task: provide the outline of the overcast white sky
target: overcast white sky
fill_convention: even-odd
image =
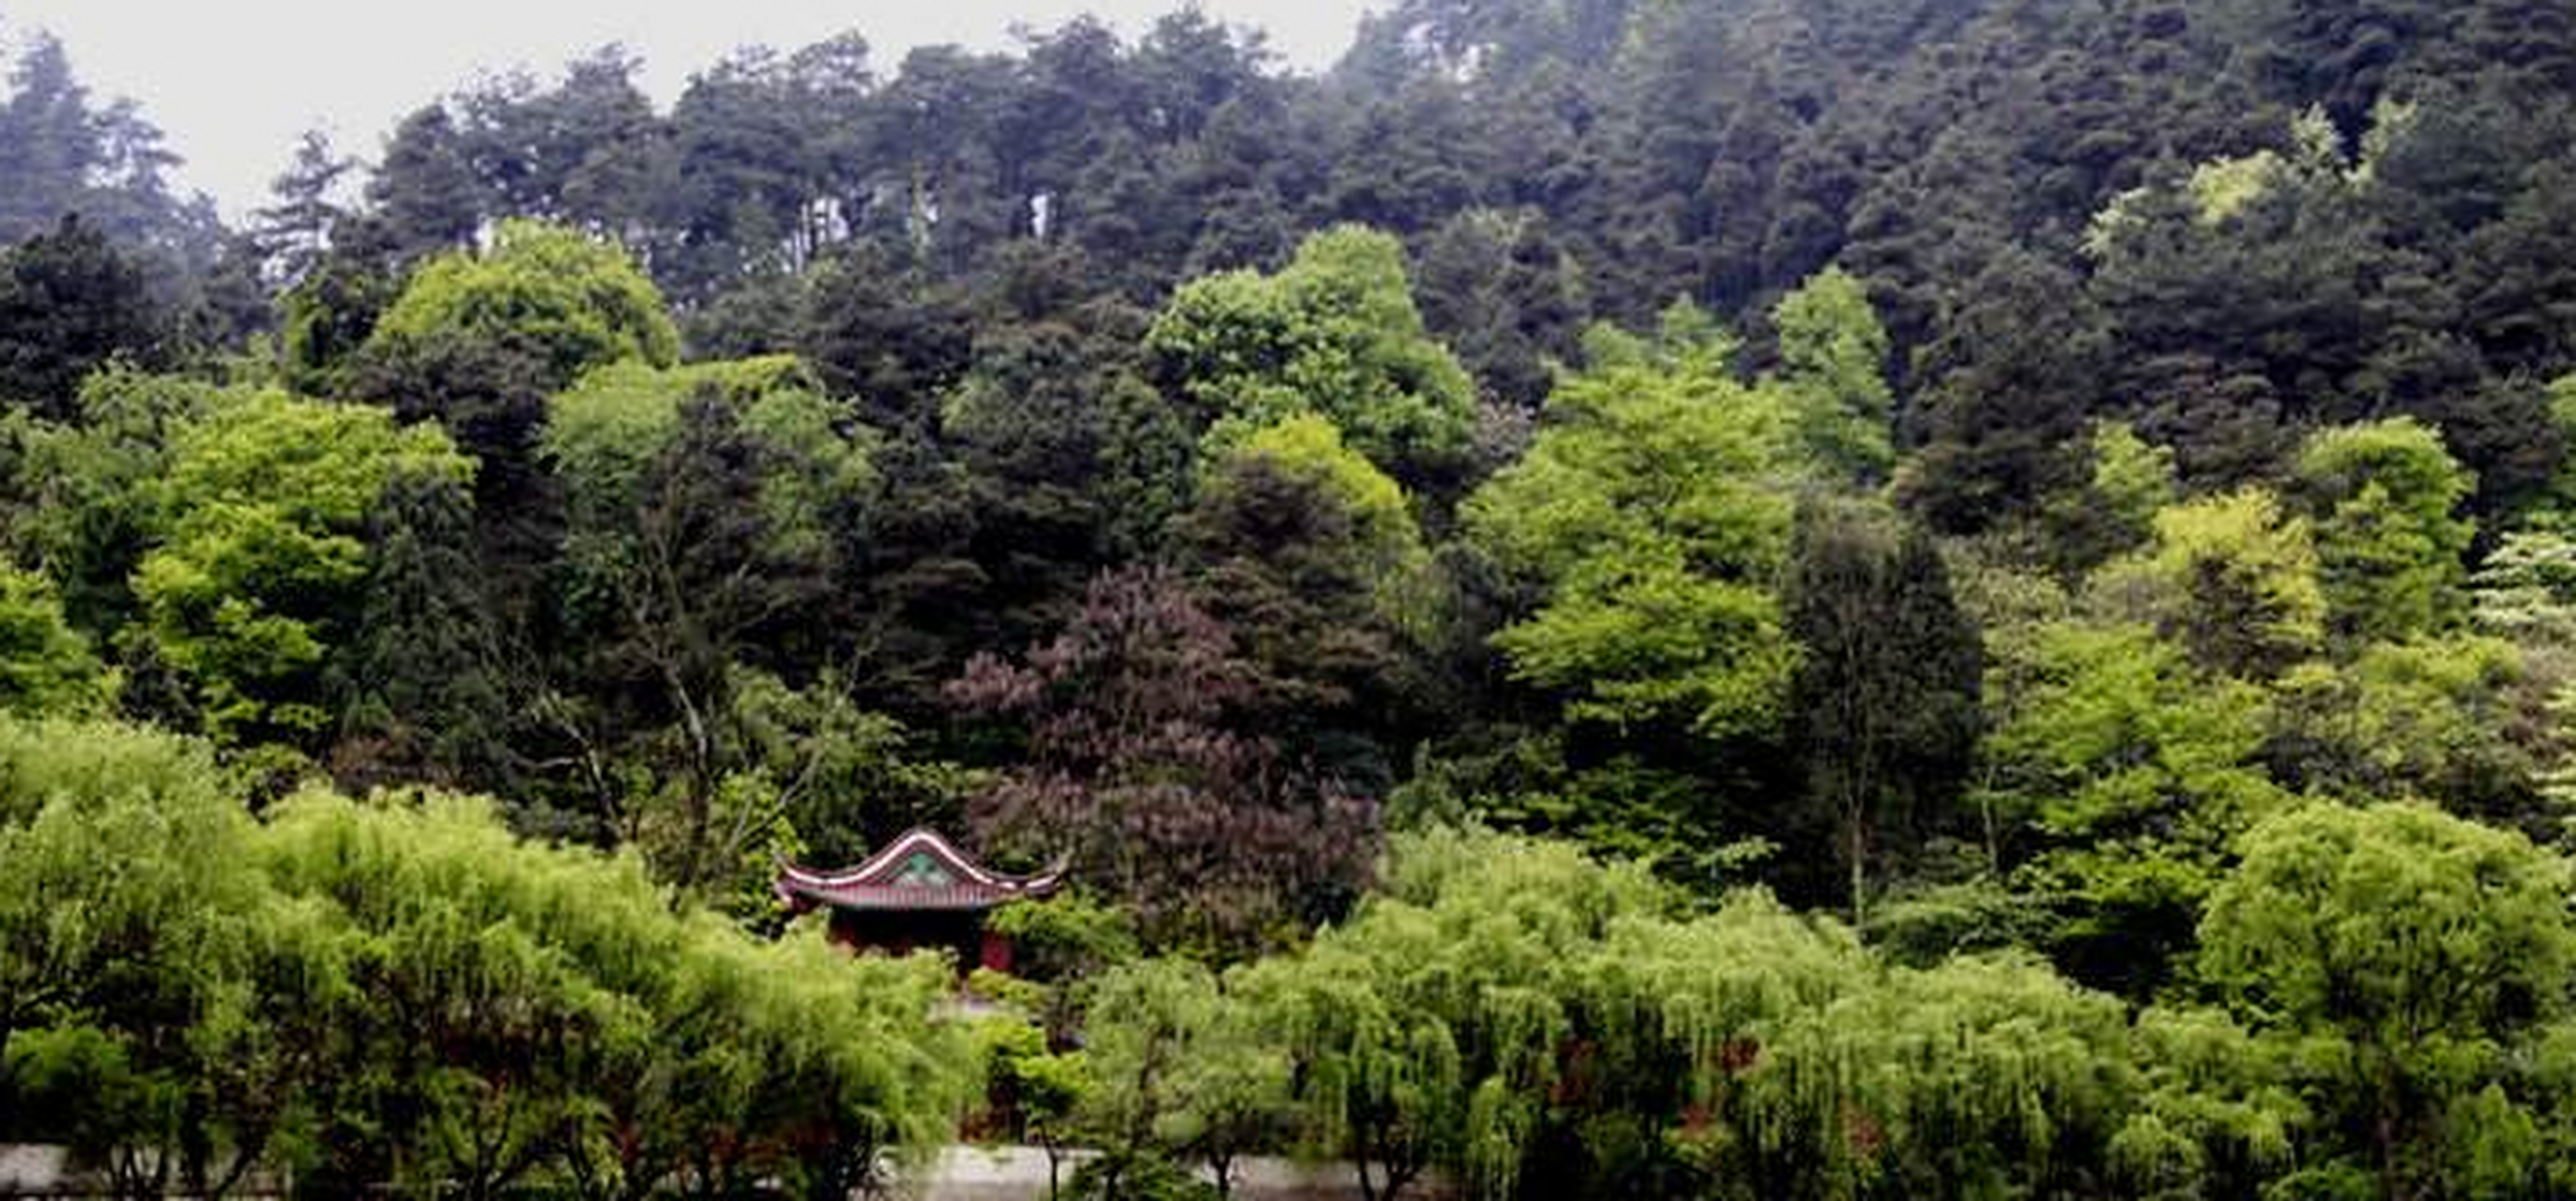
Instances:
[[[1014,22],[1044,29],[1089,11],[1132,34],[1182,0],[655,0],[622,4],[561,0],[0,0],[0,39],[43,26],[63,40],[81,77],[97,94],[133,96],[188,160],[183,179],[215,196],[230,216],[258,204],[304,128],[324,127],[345,152],[372,158],[400,114],[471,80],[479,70],[527,66],[547,75],[578,53],[615,40],[645,56],[647,87],[666,107],[690,76],[732,48],[756,42],[791,49],[852,28],[869,38],[881,69],[889,69],[913,46],[953,42],[980,47],[1006,46]],[[1369,0],[1201,0],[1201,8],[1218,19],[1265,29],[1274,48],[1296,67],[1319,70],[1344,50]]]

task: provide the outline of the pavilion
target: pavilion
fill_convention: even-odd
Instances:
[[[839,871],[818,871],[782,862],[774,891],[798,915],[820,908],[831,910],[829,934],[833,942],[856,951],[901,955],[924,949],[950,949],[962,971],[980,967],[1003,972],[1012,970],[1012,950],[1007,938],[985,927],[989,911],[1015,900],[1044,898],[1058,890],[1064,873],[1061,863],[1030,877],[995,872],[970,859],[936,831],[916,827],[875,852],[855,867]]]

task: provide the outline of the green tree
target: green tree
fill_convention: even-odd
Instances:
[[[364,353],[381,357],[415,353],[443,335],[521,343],[530,351],[545,391],[567,385],[590,367],[631,360],[668,367],[679,355],[678,333],[657,290],[619,249],[568,229],[519,220],[502,224],[488,253],[448,253],[423,265],[377,322]]]
[[[1884,479],[1896,461],[1892,444],[1894,397],[1885,374],[1893,349],[1860,281],[1836,267],[1819,274],[1781,300],[1770,317],[1778,336],[1779,372],[1772,378],[1787,392],[1792,428],[1803,449],[1831,477],[1870,485]]]
[[[1039,1028],[1007,1017],[982,1024],[988,1103],[1006,1115],[1015,1137],[1038,1145],[1048,1160],[1048,1201],[1061,1197],[1063,1162],[1086,1133],[1079,1117],[1097,1084],[1083,1050],[1051,1050],[1046,1034]]]
[[[404,282],[374,254],[363,253],[358,246],[343,244],[313,261],[277,301],[278,355],[282,380],[299,393],[334,397],[384,391],[377,399],[401,400],[400,394],[371,386],[362,388],[359,357],[384,312],[399,296]]]
[[[733,673],[728,689],[732,706],[721,727],[740,772],[755,778],[774,804],[773,813],[809,862],[853,864],[910,829],[925,826],[953,828],[981,774],[933,756],[931,740],[892,717],[861,707],[842,675],[828,671],[799,687],[767,671],[742,667]],[[758,880],[764,905],[769,881],[764,863]]]
[[[2509,643],[2474,635],[2456,634],[2369,646],[2344,664],[2313,663],[2293,670],[2275,685],[2274,732],[2265,755],[2276,778],[2293,787],[2358,803],[2374,798],[2414,797],[2509,825],[2530,815],[2534,766],[2515,729],[2524,722],[2526,658]]]
[[[168,173],[180,160],[164,145],[162,131],[143,116],[138,105],[123,98],[99,101],[77,77],[61,41],[38,29],[17,39],[0,113],[0,227],[0,242],[14,242],[41,234],[75,212],[123,244],[166,252],[174,266],[201,264],[221,235],[220,223],[204,198],[174,195]]]
[[[404,117],[388,139],[382,161],[367,184],[367,196],[386,228],[386,235],[396,253],[408,257],[452,250],[469,243],[481,223],[487,197],[469,162],[470,149],[445,104],[431,104]]]
[[[2293,1130],[2311,1116],[2286,1073],[2290,1062],[2256,1041],[2256,1036],[2217,1008],[2160,1005],[2138,1014],[2133,1051],[2140,1074],[2138,1101],[2107,1151],[2117,1178],[2140,1196],[2256,1195],[2267,1182],[2289,1174],[2299,1160]]]
[[[850,962],[809,929],[777,943],[758,943],[702,914],[674,911],[637,860],[515,842],[482,801],[404,798],[372,806],[311,794],[289,800],[259,834],[255,859],[284,894],[325,906],[347,949],[349,979],[367,1003],[350,1007],[313,1086],[326,1152],[307,1178],[326,1183],[385,1180],[406,1188],[434,1181],[482,1197],[524,1182],[565,1181],[588,1197],[633,1197],[676,1175],[725,1192],[767,1175],[811,1197],[841,1196],[873,1175],[880,1153],[916,1153],[942,1133],[966,1090],[965,1049],[953,1032],[932,1025],[927,1010],[944,970],[928,962]]]
[[[2138,1097],[2127,1016],[2117,999],[2079,989],[2028,957],[1963,958],[1928,970],[1882,968],[1839,926],[1800,918],[1762,896],[1738,895],[1712,913],[1693,913],[1636,864],[1601,866],[1566,845],[1441,831],[1395,840],[1378,896],[1303,953],[1244,968],[1225,983],[1249,1002],[1265,1040],[1291,1057],[1294,1107],[1310,1148],[1360,1160],[1366,1196],[1398,1196],[1427,1168],[1443,1169],[1470,1196],[1973,1197],[2001,1189],[2085,1194]]]
[[[758,778],[753,750],[728,725],[742,666],[760,666],[756,649],[779,648],[821,601],[834,561],[875,485],[872,436],[846,409],[818,396],[795,359],[768,359],[660,370],[625,364],[602,369],[554,400],[543,448],[566,497],[561,613],[577,634],[567,682],[549,687],[543,713],[565,738],[586,750],[579,786],[617,834],[646,840],[657,865],[682,890],[728,889],[756,866],[795,798],[781,794],[795,777]],[[605,768],[612,758],[645,770],[631,780]]]
[[[0,1126],[14,1137],[61,1137],[122,1196],[142,1196],[179,1187],[220,1196],[262,1162],[291,1161],[308,1142],[310,1110],[299,1103],[344,995],[328,940],[308,915],[276,902],[252,865],[249,817],[204,747],[173,737],[114,725],[0,718],[0,758],[8,783],[0,792],[0,866],[14,882],[0,908],[0,1098],[10,1102]],[[101,850],[112,849],[118,870],[99,870]]]
[[[289,289],[302,281],[329,251],[336,226],[348,215],[335,194],[355,162],[336,153],[326,133],[316,128],[302,135],[290,165],[271,182],[272,204],[253,213],[256,224],[253,236],[266,253],[265,275]]]
[[[2347,1164],[2392,1199],[2488,1188],[2510,1196],[2536,1187],[2542,1168],[2536,1146],[2514,1144],[2534,1123],[2529,1095],[2516,1096],[2516,1063],[2570,1003],[2567,970],[2576,942],[2566,911],[2567,865],[2520,838],[2416,806],[2346,807],[2316,804],[2266,821],[2246,836],[2243,865],[2214,891],[2202,928],[2198,971],[2265,1039],[2287,1052],[2315,1113],[2311,1174]]]
[[[2298,458],[2299,479],[2317,516],[2317,539],[2336,632],[2359,638],[2396,638],[2451,629],[2465,618],[2465,557],[2476,527],[2458,511],[2473,489],[2473,478],[2448,454],[2438,432],[2410,418],[2325,430],[2309,439]]]
[[[113,695],[114,685],[85,639],[68,625],[57,587],[44,576],[9,567],[0,567],[0,710],[28,717],[84,715],[100,710]]]
[[[1222,439],[1302,413],[1321,413],[1342,430],[1353,447],[1408,486],[1436,491],[1452,483],[1466,445],[1474,404],[1473,383],[1454,358],[1428,335],[1412,297],[1402,247],[1392,237],[1355,227],[1342,227],[1310,237],[1287,267],[1274,276],[1237,272],[1201,279],[1180,290],[1146,336],[1170,390]]]
[[[2323,649],[2328,605],[2317,551],[2306,519],[2285,515],[2270,492],[2250,489],[2176,505],[2154,515],[2152,544],[2133,557],[2109,565],[2089,581],[2089,602],[2111,615],[2148,624],[2189,651],[2204,670],[2254,681],[2267,680]]]
[[[662,369],[629,363],[601,368],[551,400],[543,444],[545,457],[565,482],[577,543],[596,535],[613,538],[631,510],[646,503],[654,464],[681,443],[692,405],[710,403],[724,410],[762,450],[756,504],[774,549],[781,554],[812,555],[822,553],[877,483],[869,458],[876,439],[848,404],[828,399],[800,361],[781,356]],[[589,553],[576,546],[573,559]]]
[[[1181,960],[1152,960],[1112,970],[1095,984],[1084,1029],[1084,1054],[1095,1085],[1085,1098],[1084,1121],[1110,1152],[1097,1182],[1104,1196],[1119,1196],[1121,1177],[1158,1157],[1203,1163],[1215,1177],[1218,1197],[1231,1196],[1236,1160],[1250,1152],[1271,1147],[1285,1130],[1291,1067],[1286,1052],[1260,1036],[1247,1005],[1206,968]]]
[[[1952,532],[1980,531],[2080,479],[2066,448],[2079,445],[2085,416],[2096,411],[2111,348],[2106,319],[2069,271],[2036,256],[2018,251],[1995,254],[1966,285],[1949,292],[1937,339],[1920,347],[1913,375],[1920,389],[1916,416],[1928,440],[1898,479],[1900,494],[1938,529]]]
[[[1787,625],[1804,650],[1792,691],[1793,735],[1807,774],[1809,801],[1830,825],[1848,883],[1849,912],[1855,925],[1865,922],[1874,867],[1902,857],[1925,830],[1943,823],[1973,756],[1978,731],[1982,657],[1978,635],[1957,610],[1940,554],[1924,531],[1855,505],[1820,500],[1802,508],[1786,586]]]
[[[275,740],[310,750],[332,721],[323,690],[325,669],[356,627],[370,565],[364,525],[391,482],[400,478],[470,479],[472,467],[435,428],[400,428],[383,411],[293,399],[279,391],[236,394],[172,433],[167,475],[155,482],[160,540],[135,569],[132,586],[143,611],[143,629],[156,655],[186,682],[209,734],[235,747]]]
[[[452,476],[399,476],[389,479],[367,515],[368,574],[361,588],[363,602],[334,675],[332,703],[339,725],[330,763],[335,778],[352,790],[398,782],[458,788],[512,783],[510,688],[512,674],[504,667],[504,640],[478,584],[472,537],[471,490]]]
[[[1400,486],[1344,443],[1328,419],[1309,413],[1249,433],[1204,468],[1195,500],[1172,530],[1208,612],[1238,631],[1246,653],[1261,669],[1259,703],[1271,732],[1295,745],[1311,747],[1328,769],[1373,791],[1387,777],[1432,703],[1420,649],[1435,644],[1447,625],[1444,585]]]
[[[153,293],[142,264],[107,240],[95,226],[67,215],[51,231],[0,252],[0,398],[53,418],[73,416],[81,383],[94,370],[121,356],[144,362],[159,357],[167,319]]]
[[[1525,456],[1471,496],[1464,513],[1467,529],[1485,553],[1534,590],[1539,605],[1495,636],[1519,678],[1564,694],[1571,718],[1612,724],[1662,723],[1717,738],[1776,730],[1797,658],[1773,584],[1789,550],[1793,504],[1782,489],[1786,420],[1777,403],[1733,378],[1724,341],[1699,338],[1687,328],[1661,348],[1634,347],[1563,385],[1549,402],[1548,423]]]
[[[1551,229],[1545,212],[1532,208],[1511,210],[1469,209],[1451,216],[1424,240],[1417,255],[1418,289],[1426,325],[1452,348],[1488,394],[1519,409],[1537,406],[1552,384],[1557,363],[1572,359],[1579,326],[1589,313],[1586,274]]]
[[[95,645],[105,647],[139,612],[131,587],[134,568],[165,532],[160,482],[169,474],[176,433],[228,403],[228,390],[204,382],[113,367],[94,376],[82,389],[80,422],[60,424],[19,418],[0,431],[8,450],[9,536],[17,555],[40,569],[61,588],[66,613]]]
[[[1981,802],[2033,841],[2017,874],[2018,886],[2055,915],[2052,949],[2077,979],[2143,994],[2163,980],[2190,946],[2203,903],[2230,863],[2232,839],[2287,803],[2285,796],[2261,769],[2269,709],[2259,688],[2195,670],[2184,651],[2142,626],[2065,624],[2045,626],[2027,646],[1997,647],[1989,692],[2000,704],[1983,751],[1987,781]]]
[[[2505,637],[2528,646],[2576,646],[2576,538],[2547,527],[2506,532],[2470,580],[2473,623],[2482,632]]]
[[[2084,573],[2113,557],[2141,548],[2152,538],[2157,514],[2182,499],[2173,450],[2149,443],[2126,423],[2106,422],[2096,426],[2091,437],[2092,473],[2084,485],[2053,497],[2043,514],[2053,560],[2063,570]]]

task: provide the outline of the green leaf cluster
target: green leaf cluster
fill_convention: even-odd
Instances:
[[[1570,717],[1617,724],[1669,724],[1715,737],[1764,732],[1776,724],[1798,653],[1786,635],[1774,581],[1788,553],[1794,503],[1783,488],[1790,423],[1774,396],[1734,380],[1721,348],[1683,341],[1622,353],[1564,384],[1549,401],[1548,422],[1526,454],[1468,499],[1463,520],[1475,545],[1538,593],[1536,611],[1495,635],[1518,677],[1564,695]]]
[[[627,361],[667,367],[679,358],[679,337],[660,292],[621,250],[569,228],[516,219],[500,224],[486,253],[446,253],[422,265],[377,322],[362,354],[386,354],[446,338],[509,343],[530,348],[541,371],[559,386],[593,367]]]
[[[1315,234],[1303,243],[1292,261],[1274,276],[1244,270],[1210,276],[1182,287],[1146,333],[1145,346],[1220,446],[1243,433],[1304,413],[1320,413],[1340,428],[1354,447],[1383,469],[1415,486],[1442,480],[1466,449],[1475,398],[1473,383],[1451,354],[1428,334],[1413,301],[1401,243],[1383,233],[1349,225]]]

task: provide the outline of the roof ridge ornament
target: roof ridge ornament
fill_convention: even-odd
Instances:
[[[1070,859],[1060,855],[1039,873],[1021,877],[988,869],[929,826],[916,826],[874,851],[854,867],[833,871],[817,870],[779,858],[775,892],[798,913],[822,906],[842,910],[986,910],[1012,901],[1050,896],[1060,885]]]

